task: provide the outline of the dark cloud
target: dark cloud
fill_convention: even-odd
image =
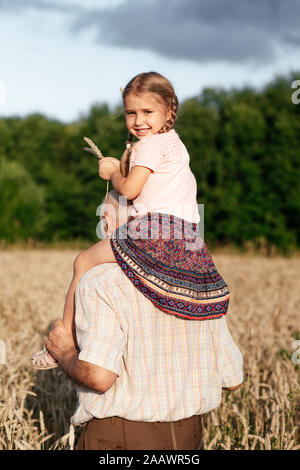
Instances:
[[[198,62],[215,62],[220,61],[234,63],[254,62],[258,64],[264,64],[275,59],[278,47],[287,46],[297,49],[300,45],[300,0],[128,0],[115,8],[89,9],[84,7],[84,0],[81,4],[35,0],[0,1],[0,9],[15,11],[22,9],[33,8],[46,11],[56,11],[70,14],[72,32],[77,34],[82,30],[91,29],[96,32],[96,41],[102,44],[113,45],[151,51],[170,58],[190,60]]]

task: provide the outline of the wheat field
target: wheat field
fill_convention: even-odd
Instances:
[[[218,269],[229,285],[231,296],[230,308],[226,319],[232,335],[243,354],[245,379],[241,388],[234,392],[223,392],[221,405],[204,417],[204,434],[200,449],[251,450],[300,450],[300,414],[299,359],[300,342],[295,343],[300,337],[299,315],[300,279],[300,257],[268,257],[252,255],[226,254],[215,254],[213,258]],[[3,364],[0,363],[0,450],[33,449],[37,450],[60,449],[73,449],[81,429],[70,426],[70,418],[76,405],[76,388],[61,370],[35,371],[28,365],[28,359],[33,352],[39,350],[53,320],[61,317],[65,294],[71,280],[73,259],[79,251],[52,249],[16,250],[0,251],[0,339]]]

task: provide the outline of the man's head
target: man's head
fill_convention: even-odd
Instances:
[[[106,201],[103,201],[100,207],[100,234],[97,233],[101,239],[107,238],[116,228],[123,224],[127,222],[129,209],[132,204],[133,203],[125,198],[127,197],[121,196],[117,191],[113,190],[108,193]]]

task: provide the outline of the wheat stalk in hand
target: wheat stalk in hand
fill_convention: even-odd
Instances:
[[[98,159],[102,159],[104,158],[101,152],[94,142],[90,139],[86,137],[84,137],[84,139],[90,147],[84,147],[84,151],[85,150],[91,153],[97,157]]]
[[[84,137],[84,139],[87,143],[90,146],[88,147],[84,147],[84,151],[85,150],[96,156],[98,160],[102,160],[104,158],[101,152],[94,142],[90,139],[86,137]],[[105,203],[108,195],[109,185],[109,179],[107,182],[106,194],[104,203]]]

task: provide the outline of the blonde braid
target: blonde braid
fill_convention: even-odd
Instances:
[[[170,105],[171,117],[162,128],[158,133],[160,133],[159,134],[168,132],[173,126],[175,121],[177,117],[178,105],[178,99],[176,95],[174,95],[170,100]]]
[[[126,144],[126,148],[122,156],[120,165],[120,169],[122,176],[127,177],[129,172],[130,158],[132,151],[133,144],[132,143],[134,135],[130,133],[129,132],[128,137]]]

